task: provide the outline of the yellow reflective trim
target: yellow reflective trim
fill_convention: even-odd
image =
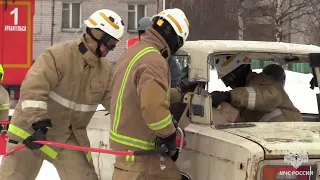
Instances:
[[[88,152],[86,155],[87,161],[90,162],[91,162],[92,156],[91,152]]]
[[[224,61],[221,66],[224,67],[226,67],[228,65],[235,59],[236,55],[231,56],[227,61],[226,59],[225,63]]]
[[[16,126],[12,124],[10,124],[9,127],[8,131],[18,136],[23,139],[25,139],[30,136],[31,136],[31,134]]]
[[[116,133],[111,130],[110,133],[110,139],[118,143],[133,147],[144,150],[147,150],[154,149],[155,145],[155,143],[153,142],[149,142],[141,140],[126,136],[122,135]]]
[[[160,52],[156,49],[152,47],[147,47],[140,51],[132,60],[129,64],[125,72],[125,73],[121,86],[118,96],[117,100],[115,116],[114,115],[113,130],[116,134],[119,123],[122,109],[122,99],[124,92],[125,86],[129,76],[129,74],[134,64],[144,55],[150,52],[155,52],[159,53]]]
[[[168,126],[172,123],[172,117],[170,113],[169,115],[162,120],[155,123],[147,124],[148,125],[150,129],[155,130],[160,130],[166,128]]]
[[[134,162],[135,160],[135,156],[133,155],[131,156],[127,155],[126,157],[126,161],[129,162]],[[128,150],[128,152],[133,152],[130,150]]]
[[[118,30],[119,28],[119,26],[110,20],[108,16],[102,12],[100,12],[99,15],[113,27]]]
[[[45,145],[39,149],[41,150],[41,151],[49,156],[50,158],[55,159],[57,157],[58,153],[54,150],[48,146],[46,145]]]
[[[32,135],[31,134],[20,128],[12,124],[10,124],[9,127],[8,131],[23,139],[25,139]],[[41,151],[49,156],[50,158],[55,159],[57,157],[58,153],[54,150],[48,146],[46,145],[45,145],[41,148],[40,149]]]
[[[175,24],[179,31],[179,33],[182,33],[183,32],[181,27],[177,20],[172,16],[169,14],[167,14],[167,16],[170,20],[171,18],[171,21]]]
[[[9,110],[10,108],[10,104],[4,104],[0,105],[0,110]]]
[[[88,18],[88,20],[91,24],[95,26],[99,24],[91,18]]]

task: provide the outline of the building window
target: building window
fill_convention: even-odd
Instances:
[[[81,3],[63,3],[62,6],[62,29],[79,29],[81,25]]]
[[[135,5],[130,4],[132,5],[128,5],[128,31],[137,31],[138,25],[139,20],[144,17],[145,17],[147,13],[146,6],[147,5],[141,5],[133,4]]]

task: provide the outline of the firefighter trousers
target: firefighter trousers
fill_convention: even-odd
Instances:
[[[148,157],[144,157],[144,161],[136,162],[132,162],[118,161],[117,159],[114,165],[114,170],[112,178],[112,180],[181,180],[182,178],[181,174],[178,168],[175,163],[171,160],[172,159],[168,157],[167,156],[165,161],[161,161],[161,160],[160,156],[152,156]]]
[[[35,180],[39,172],[43,162],[44,156],[41,151],[31,150],[27,148],[22,149],[17,151],[3,159],[0,168],[0,180]],[[47,159],[56,167],[58,173],[61,180],[99,180],[92,163],[88,162],[84,152],[71,150],[67,149],[61,149],[56,159],[52,160]],[[73,145],[78,145],[76,140],[73,136],[68,139],[66,143]],[[7,143],[7,152],[20,144]],[[48,174],[48,179],[50,179],[50,174]]]

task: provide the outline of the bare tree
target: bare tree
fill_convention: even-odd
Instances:
[[[303,26],[296,24],[290,24],[293,22],[301,22],[302,18],[306,17],[314,13],[314,9],[311,7],[316,3],[320,3],[319,0],[265,0],[268,1],[269,5],[273,7],[274,11],[274,16],[273,18],[274,24],[276,28],[275,37],[278,42],[279,42],[283,41],[285,37],[291,35],[291,34],[304,33],[305,31],[304,26]]]
[[[244,25],[243,15],[244,9],[245,11],[243,4],[243,0],[240,0],[239,5],[240,8],[239,8],[237,12],[238,24],[238,34],[239,34],[238,38],[239,40],[243,40],[244,36],[245,24]]]
[[[320,4],[320,0],[228,0],[228,2],[234,4],[233,6],[237,8],[237,14],[230,15],[238,20],[238,25],[239,39],[243,39],[244,33],[249,25],[251,24],[272,26],[274,36],[274,39],[279,42],[284,41],[286,37],[292,34],[301,33],[305,31],[305,26],[301,25],[293,24],[302,20],[302,18],[306,17],[314,13],[315,10],[312,7],[316,4]]]
[[[232,11],[227,11],[230,12],[229,16],[233,17],[238,23],[238,38],[239,40],[243,40],[245,36],[245,35],[244,35],[247,29],[250,24],[263,25],[267,25],[271,24],[270,19],[271,15],[266,14],[265,11],[268,9],[265,0],[228,0],[226,1],[227,7],[235,9]],[[246,36],[251,36],[247,33]]]
[[[228,16],[232,19],[238,22],[238,38],[239,40],[243,40],[244,36],[245,25],[243,17],[243,13],[245,10],[245,9],[242,4],[244,0],[226,0],[225,2],[225,6],[227,10],[226,13],[228,13],[227,16]]]
[[[316,45],[320,45],[320,4],[315,3],[312,7],[314,13],[309,16],[307,25],[308,27],[307,32],[306,30],[306,35],[309,37],[307,41],[308,43]]]

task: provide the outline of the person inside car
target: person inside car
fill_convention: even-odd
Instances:
[[[234,89],[230,91],[215,91],[211,92],[212,102],[212,106],[216,108],[222,103],[225,102],[240,110],[240,116],[236,122],[279,121],[277,122],[285,121],[302,121],[300,111],[295,107],[282,87],[282,86],[271,77],[263,73],[258,74],[252,71],[249,58],[242,54],[235,55],[229,55],[219,56],[216,60],[216,69],[218,74],[218,78],[222,80],[225,85]]]

